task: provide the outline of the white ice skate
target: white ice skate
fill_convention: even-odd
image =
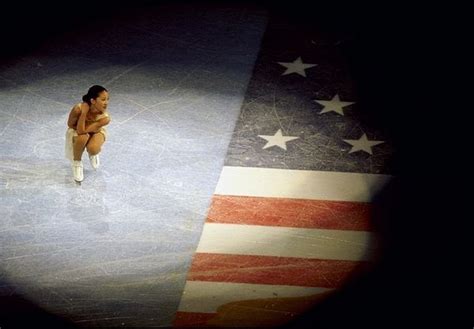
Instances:
[[[100,163],[99,154],[91,156],[89,154],[89,157],[91,165],[94,169],[98,169],[100,165]]]
[[[78,182],[81,182],[83,179],[83,166],[82,161],[73,161],[72,165],[74,180]]]

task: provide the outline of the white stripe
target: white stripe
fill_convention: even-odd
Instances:
[[[355,261],[371,259],[375,248],[374,237],[372,233],[361,231],[354,231],[315,229],[279,227],[252,225],[205,223],[197,251],[203,253],[214,253],[244,255],[252,255],[322,259],[345,260]]]
[[[291,198],[361,202],[370,202],[378,191],[389,181],[392,176],[376,174],[353,173],[278,169],[224,166],[214,194],[246,196]]]
[[[273,298],[299,297],[315,295],[332,289],[327,288],[290,286],[280,285],[267,285],[253,284],[195,281],[187,281],[183,293],[178,310],[182,312],[215,313],[219,306],[229,303],[239,301],[260,299]]]

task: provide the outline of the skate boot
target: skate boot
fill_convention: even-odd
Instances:
[[[83,166],[82,161],[73,161],[72,165],[74,180],[78,182],[81,182],[83,179]]]
[[[98,169],[100,165],[100,163],[99,154],[95,155],[89,155],[89,157],[91,165],[94,169]]]

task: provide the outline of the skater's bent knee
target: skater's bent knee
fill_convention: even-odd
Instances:
[[[96,155],[100,153],[101,149],[101,147],[97,145],[93,144],[92,145],[88,145],[87,148],[89,154],[92,155]]]
[[[90,134],[86,133],[84,134],[79,134],[76,138],[83,140],[88,140],[90,138]]]

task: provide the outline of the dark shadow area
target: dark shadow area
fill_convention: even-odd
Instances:
[[[465,316],[463,303],[458,295],[459,291],[446,281],[454,271],[450,244],[446,240],[453,232],[446,221],[454,215],[446,211],[445,205],[456,203],[447,184],[448,178],[437,171],[440,167],[439,159],[432,159],[439,152],[440,143],[430,143],[427,139],[439,137],[438,126],[432,125],[443,117],[446,109],[435,108],[430,98],[434,90],[430,88],[438,82],[428,79],[437,65],[433,59],[430,46],[437,35],[423,9],[415,6],[401,6],[386,8],[363,8],[355,4],[348,6],[327,6],[331,14],[316,23],[310,16],[314,13],[291,12],[291,17],[296,21],[304,20],[310,26],[336,31],[346,31],[353,36],[342,48],[347,59],[357,92],[359,106],[364,109],[360,120],[383,128],[391,138],[396,150],[393,167],[396,177],[375,199],[372,220],[382,238],[382,247],[379,258],[372,271],[347,284],[340,291],[284,327],[289,328],[401,328],[405,327],[422,328],[460,328]],[[333,20],[336,15],[337,24]]]
[[[91,26],[98,26],[109,19],[118,20],[122,19],[126,20],[131,16],[148,8],[157,8],[170,6],[176,9],[183,5],[183,10],[187,10],[189,6],[195,5],[199,7],[221,7],[225,5],[242,7],[249,6],[255,7],[264,5],[266,1],[220,1],[158,0],[144,0],[120,2],[106,0],[99,2],[88,0],[70,3],[55,1],[34,2],[26,4],[16,1],[9,1],[4,5],[5,13],[0,21],[0,35],[2,42],[2,52],[0,52],[0,61],[14,60],[19,57],[26,55],[36,50],[46,40],[52,39],[74,31],[78,31]],[[95,40],[90,39],[92,47]],[[172,20],[173,16],[168,18]]]
[[[1,61],[13,60],[18,57],[25,55],[33,51],[40,46],[43,41],[62,35],[75,30],[79,30],[83,27],[113,17],[126,17],[131,12],[140,8],[145,8],[151,5],[152,1],[136,1],[119,4],[117,2],[107,1],[97,2],[89,1],[85,1],[70,3],[55,1],[50,1],[34,2],[26,4],[15,1],[8,1],[4,8],[8,8],[0,21],[0,34],[2,41],[2,51],[0,57]],[[155,1],[156,4],[167,3],[167,1]],[[95,41],[91,39],[91,44]]]
[[[79,328],[68,320],[59,316],[52,314],[19,294],[14,292],[0,296],[0,328],[34,328],[38,327],[59,329],[62,328],[68,329]],[[5,282],[0,282],[0,285],[4,286]]]

